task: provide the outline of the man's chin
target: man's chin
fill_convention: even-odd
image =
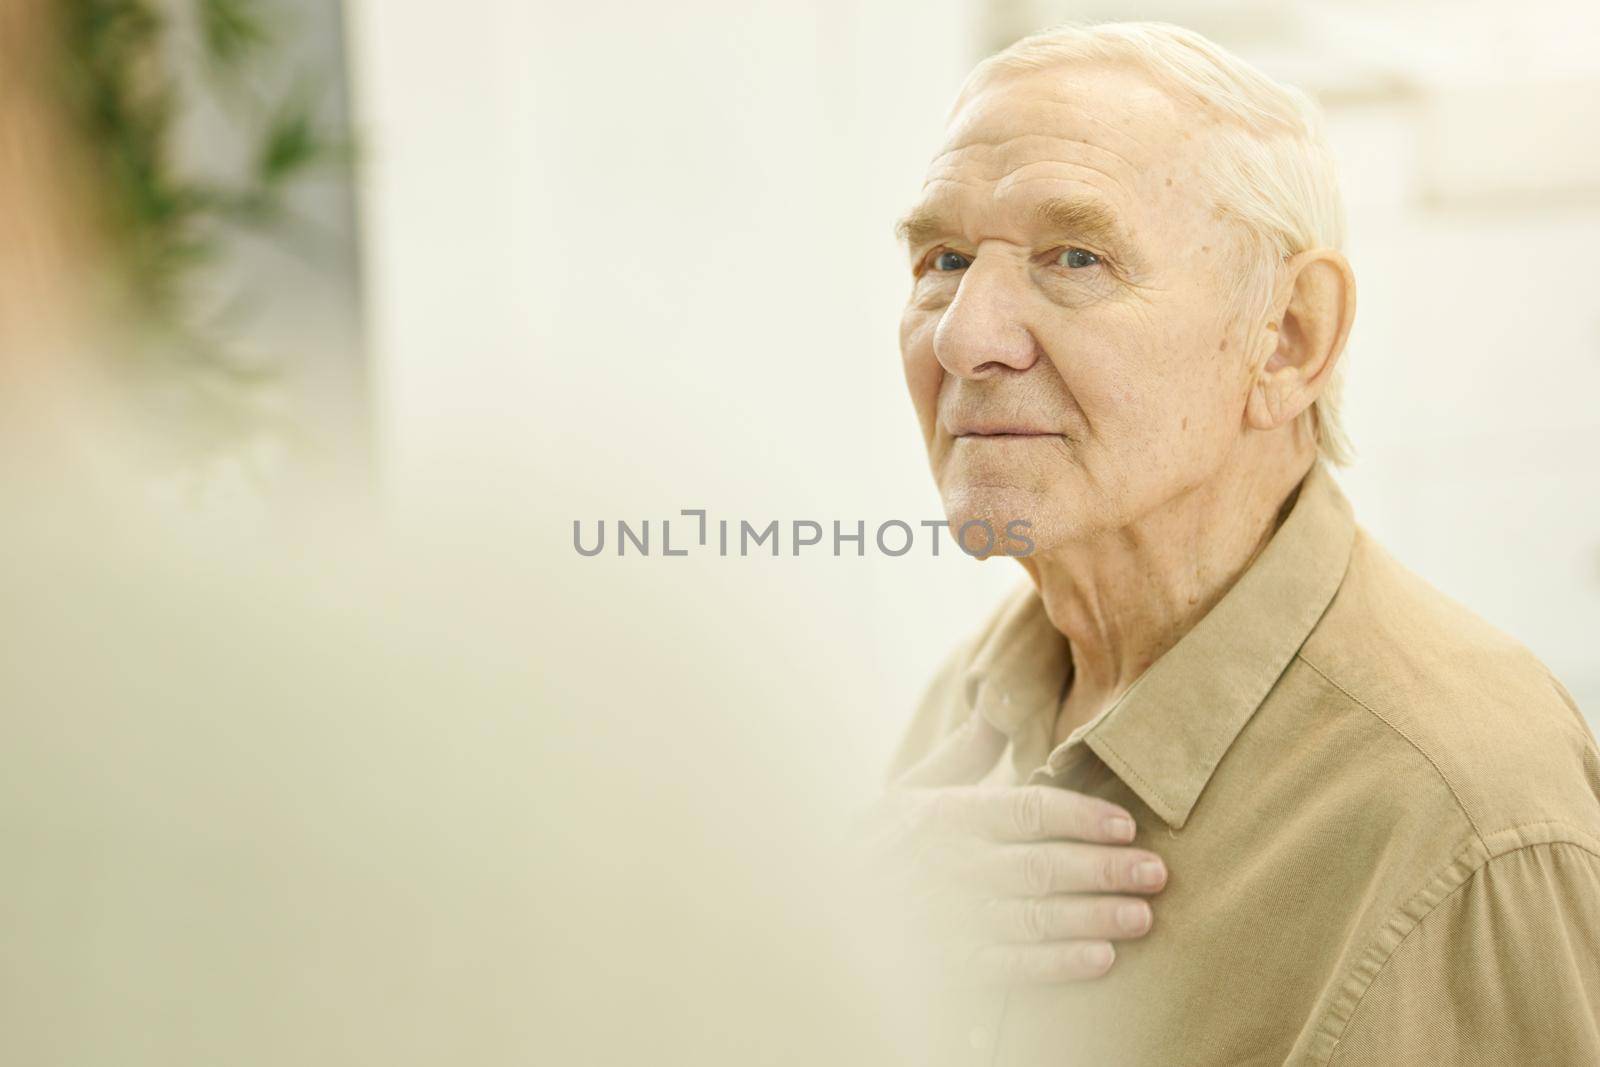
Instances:
[[[961,486],[944,490],[943,495],[950,534],[957,540],[962,551],[973,558],[1020,557],[1031,555],[1045,548],[1040,535],[1060,524],[1048,522],[1047,517],[1053,510],[1037,493],[1011,486]]]

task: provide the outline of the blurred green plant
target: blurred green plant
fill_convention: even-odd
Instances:
[[[139,313],[169,327],[182,322],[184,282],[221,253],[230,227],[267,229],[282,220],[286,193],[294,182],[317,165],[344,158],[344,147],[318,125],[315,94],[302,84],[265,103],[238,92],[253,69],[271,60],[277,40],[264,3],[246,0],[60,0],[67,95],[101,183],[100,211],[121,278]],[[181,168],[174,159],[173,143],[177,123],[193,92],[207,92],[245,132],[254,149],[243,173],[226,179]],[[210,83],[187,88],[178,71],[182,26],[192,27]]]
[[[265,494],[275,473],[259,455],[288,450],[302,456],[317,452],[316,440],[279,389],[284,363],[273,356],[238,352],[237,318],[258,296],[224,267],[247,234],[302,254],[327,235],[292,211],[288,194],[317,167],[348,163],[349,145],[321,122],[319,106],[327,96],[296,70],[283,0],[43,0],[55,18],[63,98],[82,147],[91,192],[81,208],[100,237],[98,270],[83,294],[111,330],[104,367],[125,386],[123,413],[139,428],[140,447],[195,502],[210,494],[215,470],[232,464],[253,489]],[[224,132],[215,142],[192,143],[197,131],[209,130]]]

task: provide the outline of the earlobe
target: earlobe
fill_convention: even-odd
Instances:
[[[1270,365],[1275,353],[1258,373],[1247,396],[1245,416],[1247,424],[1254,430],[1270,430],[1290,420],[1297,411],[1291,411],[1293,396],[1297,393],[1296,382],[1288,379],[1298,379],[1298,374],[1293,369],[1275,368]]]

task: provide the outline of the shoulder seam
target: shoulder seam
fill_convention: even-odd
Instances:
[[[1414,739],[1366,702],[1351,692],[1305,656],[1302,652],[1297,652],[1296,659],[1304,663],[1320,677],[1346,697],[1361,707],[1409,745],[1424,758],[1446,787],[1480,843],[1487,847],[1481,830],[1453,783],[1430,754],[1417,743]]]
[[[1538,848],[1573,847],[1600,860],[1600,852],[1580,841],[1559,838],[1547,841],[1534,842],[1501,852],[1487,855],[1456,885],[1419,915],[1406,932],[1383,957],[1378,967],[1361,987],[1361,992],[1352,1005],[1322,1063],[1331,1066],[1339,1054],[1344,1039],[1368,993],[1381,975],[1412,935],[1425,921],[1452,901],[1463,887],[1468,885],[1485,869],[1497,859]],[[1410,900],[1397,909],[1398,913],[1404,914]],[[1428,892],[1426,886],[1417,895]]]

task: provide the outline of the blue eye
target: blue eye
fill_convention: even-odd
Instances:
[[[970,260],[962,255],[948,250],[939,253],[934,260],[933,267],[936,271],[949,272],[961,270],[970,264]]]
[[[1057,265],[1071,269],[1079,269],[1095,265],[1100,262],[1099,257],[1092,253],[1078,248],[1070,248],[1062,251],[1057,260]]]

